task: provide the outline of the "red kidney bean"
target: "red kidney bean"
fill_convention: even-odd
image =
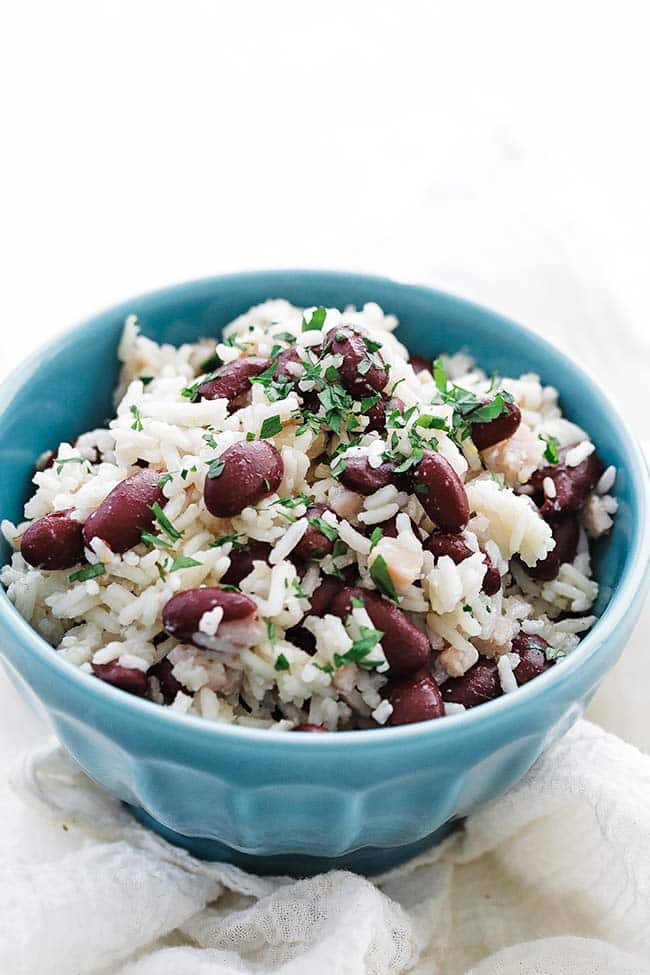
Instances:
[[[382,536],[387,537],[396,538],[398,534],[397,525],[397,514],[391,518],[382,522],[378,525],[373,525],[367,526],[364,530],[366,535],[370,536],[376,527],[380,527],[382,531]],[[420,533],[415,523],[409,518],[411,529],[416,538],[420,540]]]
[[[435,524],[444,530],[457,534],[466,527],[469,519],[469,505],[464,486],[460,478],[443,455],[431,450],[425,450],[419,463],[408,472],[412,488],[427,514]]]
[[[439,532],[433,532],[423,543],[423,548],[431,552],[436,559],[442,556],[449,556],[455,564],[459,564],[474,554],[473,552],[460,536],[454,534]],[[487,568],[482,585],[483,592],[489,596],[495,595],[501,587],[501,577],[498,569],[485,552],[483,560]]]
[[[204,488],[204,498],[207,509],[212,514],[219,517],[231,517],[239,513],[247,506],[254,505],[275,491],[280,485],[284,472],[284,465],[280,454],[272,444],[265,440],[240,441],[225,450],[221,457],[224,465],[220,474],[212,478],[206,476]]]
[[[203,399],[212,400],[220,398],[227,399],[230,408],[238,408],[244,405],[251,388],[250,380],[264,371],[271,365],[271,360],[254,356],[237,359],[218,368],[213,377],[200,385],[197,391],[197,399]]]
[[[275,374],[275,378],[280,381],[299,381],[300,377],[296,375],[286,367],[290,364],[301,364],[301,358],[295,347],[292,346],[279,354],[277,358],[277,368]]]
[[[311,607],[310,614],[319,617],[323,617],[329,610],[335,596],[345,588],[345,583],[341,580],[333,576],[325,576],[323,580],[313,593],[309,598]]]
[[[102,539],[114,553],[121,553],[139,544],[142,531],[151,530],[155,520],[151,507],[156,502],[160,503],[165,500],[159,484],[160,472],[149,469],[138,472],[118,484],[87,520],[83,529],[84,541],[88,546],[94,537]]]
[[[171,705],[180,691],[188,695],[192,693],[173,676],[173,664],[168,658],[164,658],[149,669],[148,676],[156,677],[159,683],[161,693],[165,704]]]
[[[136,696],[145,696],[148,690],[148,681],[147,674],[136,668],[121,667],[115,660],[105,664],[92,664],[93,673],[101,680]]]
[[[316,651],[316,640],[312,633],[303,626],[297,625],[287,630],[285,635],[287,640],[302,650],[312,657]]]
[[[71,517],[72,508],[50,513],[31,523],[23,535],[21,542],[21,554],[27,563],[37,568],[51,570],[71,568],[84,560],[83,525]]]
[[[307,529],[299,542],[293,550],[292,555],[304,561],[321,559],[326,556],[331,554],[333,549],[333,542],[326,537],[318,527],[310,522]],[[313,504],[308,506],[306,516],[309,519],[321,518],[324,512],[330,510],[323,504]]]
[[[557,495],[553,499],[545,496],[540,508],[540,515],[550,521],[566,513],[579,511],[584,504],[590,491],[594,488],[605,468],[594,450],[584,461],[575,467],[569,467],[564,463],[569,447],[564,447],[559,452],[560,462],[556,465],[550,465],[539,469],[533,473],[530,482],[536,491],[543,492],[543,480],[548,477],[553,481]]]
[[[517,684],[521,686],[550,668],[556,662],[547,660],[545,651],[550,646],[544,639],[539,636],[520,631],[512,641],[512,651],[520,655],[520,662],[513,670]]]
[[[511,437],[517,430],[521,422],[521,411],[515,403],[506,403],[504,411],[497,417],[489,421],[472,423],[471,428],[471,438],[477,449],[481,451]]]
[[[565,517],[552,523],[552,533],[556,543],[554,548],[544,559],[539,561],[532,567],[524,566],[525,570],[529,576],[539,581],[548,581],[554,579],[558,574],[561,564],[568,562],[573,562],[576,554],[579,538],[580,528],[577,516],[572,513]]]
[[[461,704],[468,709],[500,696],[502,692],[496,661],[480,658],[463,676],[447,679],[441,686],[441,694],[444,702]]]
[[[378,431],[376,432],[384,432],[386,428],[386,418],[393,412],[397,411],[402,415],[405,411],[406,407],[403,401],[397,397],[393,396],[386,400],[381,399],[365,414],[370,420],[364,432]]]
[[[440,690],[433,676],[427,670],[423,669],[411,675],[397,680],[392,680],[381,690],[381,694],[393,707],[393,711],[388,720],[388,724],[394,726],[418,722],[443,717],[445,712]]]
[[[271,551],[271,546],[267,543],[251,539],[244,548],[233,548],[229,556],[231,564],[228,570],[220,581],[224,584],[238,586],[243,579],[253,571],[255,561],[268,562],[268,557]]]
[[[432,360],[428,359],[425,357],[417,354],[409,355],[409,362],[417,375],[420,372],[425,371],[431,375],[433,374],[432,367]]]
[[[367,496],[390,484],[394,484],[400,488],[404,485],[405,478],[401,475],[395,473],[396,464],[391,461],[385,461],[378,467],[374,468],[370,466],[367,457],[346,457],[346,465],[340,476],[340,481],[351,490]]]
[[[343,361],[339,369],[343,383],[350,393],[358,399],[372,395],[385,387],[388,381],[388,373],[378,352],[372,353],[372,359],[361,334],[349,326],[342,326],[329,331],[327,338],[327,346],[332,353],[342,355]],[[362,363],[371,363],[367,371],[361,372]],[[373,364],[372,360],[382,362],[381,366]]]
[[[431,647],[427,636],[413,624],[399,607],[375,593],[359,587],[347,587],[335,596],[328,611],[344,620],[349,616],[352,610],[352,598],[358,598],[362,600],[374,627],[383,633],[381,643],[391,671],[391,676],[399,676],[409,674],[421,668],[429,658]]]
[[[226,623],[246,619],[256,614],[256,605],[252,599],[242,593],[225,590],[215,587],[203,587],[182,591],[171,598],[164,606],[162,616],[163,626],[167,633],[183,642],[191,642],[199,632],[199,623],[204,614],[220,606],[223,611],[222,623]]]
[[[311,732],[313,733],[328,732],[328,730],[325,726],[321,725],[313,724],[303,724],[297,726],[292,729],[292,731],[297,732]]]

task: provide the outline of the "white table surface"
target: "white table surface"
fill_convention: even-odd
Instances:
[[[56,331],[126,296],[179,280],[240,268],[279,266],[324,266],[368,270],[434,284],[479,300],[533,326],[583,361],[604,384],[639,436],[648,438],[649,339],[647,305],[650,147],[646,128],[648,72],[642,5],[548,4],[538,11],[519,3],[472,4],[296,3],[225,5],[204,2],[91,4],[63,1],[5,7],[0,77],[4,146],[0,162],[1,376]],[[628,648],[592,703],[591,717],[649,751],[650,725],[647,715],[649,606]],[[3,766],[43,733],[23,702],[0,678],[0,762]]]

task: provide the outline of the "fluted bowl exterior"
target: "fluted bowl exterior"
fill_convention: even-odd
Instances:
[[[130,805],[164,834],[198,853],[269,871],[305,873],[336,864],[375,873],[432,840],[444,826],[504,792],[527,771],[542,751],[580,716],[603,675],[619,657],[639,613],[648,581],[647,473],[639,449],[610,402],[583,371],[537,335],[485,309],[431,289],[378,278],[334,272],[284,271],[245,273],[186,284],[135,299],[101,314],[63,335],[14,374],[0,394],[0,514],[17,520],[28,491],[34,461],[40,452],[99,423],[111,413],[111,393],[116,377],[115,350],[125,315],[135,311],[149,337],[178,343],[217,333],[225,323],[265,297],[285,297],[297,304],[347,305],[375,301],[400,318],[400,338],[420,355],[466,349],[487,369],[512,374],[533,370],[559,389],[565,413],[592,433],[603,460],[620,468],[616,489],[620,507],[611,538],[596,544],[595,565],[601,588],[598,623],[569,658],[517,691],[465,714],[400,728],[318,735],[275,732],[208,723],[130,696],[64,663],[17,613],[3,592],[0,596],[0,649],[21,693],[34,694],[46,710],[62,743],[93,780]]]

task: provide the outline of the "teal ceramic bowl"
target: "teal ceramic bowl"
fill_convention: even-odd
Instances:
[[[595,564],[601,587],[597,623],[571,656],[518,691],[463,714],[436,721],[393,728],[322,735],[292,734],[213,724],[175,713],[119,691],[63,662],[0,594],[0,648],[20,693],[34,692],[47,711],[59,739],[93,780],[133,807],[135,813],[155,829],[200,856],[232,862],[255,871],[303,875],[337,866],[376,874],[439,840],[454,822],[511,787],[547,747],[581,715],[602,678],[619,657],[639,613],[647,585],[649,543],[647,473],[638,447],[612,404],[581,369],[538,336],[492,312],[443,293],[381,278],[333,272],[275,271],[226,276],[178,286],[135,299],[99,315],[63,335],[23,365],[4,385],[0,397],[0,515],[18,520],[29,489],[35,459],[44,450],[102,422],[112,414],[111,395],[117,376],[116,347],[126,313],[137,312],[146,335],[175,344],[217,334],[225,323],[264,298],[284,296],[296,304],[342,306],[374,300],[400,318],[400,336],[412,351],[428,355],[467,349],[485,367],[514,375],[533,370],[559,389],[565,414],[592,433],[604,462],[618,467],[616,492],[621,506],[610,538],[596,545]]]

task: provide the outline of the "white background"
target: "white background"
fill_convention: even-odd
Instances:
[[[226,270],[273,266],[323,266],[376,271],[435,284],[480,300],[541,330],[590,366],[609,389],[638,435],[647,437],[650,347],[647,312],[650,145],[648,139],[648,46],[643,3],[371,3],[67,2],[3,4],[0,31],[0,270],[1,276],[0,375],[56,331],[117,300],[167,283]],[[638,676],[648,652],[640,629],[627,656],[600,693],[594,714],[632,740],[650,749],[646,686]],[[10,692],[4,714],[3,750],[26,738],[21,703]]]

